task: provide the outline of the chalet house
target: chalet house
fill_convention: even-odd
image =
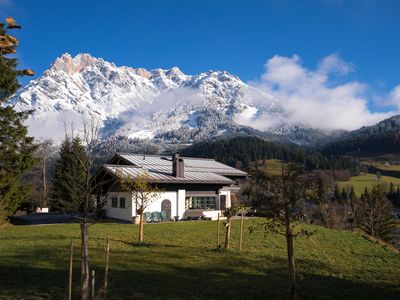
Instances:
[[[171,157],[152,155],[128,154],[118,153],[96,173],[95,180],[102,183],[101,193],[107,201],[105,206],[107,217],[130,221],[138,214],[133,194],[122,189],[118,176],[134,178],[145,173],[150,183],[156,185],[159,190],[158,195],[146,209],[145,213],[159,212],[169,220],[179,220],[191,218],[205,218],[216,219],[223,209],[231,206],[231,200],[239,190],[236,180],[246,178],[247,173],[211,159],[184,157],[175,154]]]

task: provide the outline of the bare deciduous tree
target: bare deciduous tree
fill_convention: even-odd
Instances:
[[[120,181],[122,188],[127,191],[132,193],[132,202],[135,204],[137,213],[140,216],[139,225],[138,241],[139,243],[143,242],[144,238],[144,212],[147,207],[153,202],[159,198],[159,193],[161,190],[155,185],[150,183],[150,179],[148,173],[145,171],[141,174],[135,177],[129,176],[124,174],[123,172],[119,171],[118,177]]]
[[[294,252],[294,238],[301,236],[311,236],[313,233],[303,229],[297,231],[295,222],[299,219],[299,209],[298,204],[300,200],[310,197],[309,193],[313,194],[315,188],[308,177],[303,174],[301,168],[296,164],[290,163],[285,170],[282,171],[282,175],[271,177],[265,184],[269,194],[270,203],[269,208],[269,212],[271,216],[267,221],[250,228],[250,232],[259,227],[263,228],[266,233],[270,232],[284,236],[286,240],[287,250],[289,277],[289,287],[287,295],[287,299],[299,299],[299,292],[296,277],[296,268]]]

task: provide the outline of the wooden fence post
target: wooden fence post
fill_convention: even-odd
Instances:
[[[243,230],[244,218],[244,214],[242,210],[241,216],[240,231],[240,236],[239,247],[239,251],[243,250],[242,249],[243,237]]]
[[[103,285],[104,293],[104,299],[106,294],[108,286],[108,280],[109,262],[109,258],[110,248],[109,239],[107,236],[106,249],[106,262],[104,278],[104,287]]]
[[[226,227],[225,244],[225,249],[229,249],[230,243],[231,227],[231,217],[229,216],[227,216],[227,221],[225,227]]]
[[[73,243],[71,240],[70,245],[70,255],[69,272],[69,280],[68,295],[68,299],[71,300],[72,298],[72,280],[73,262]]]
[[[220,246],[220,213],[218,213],[217,226],[217,248],[221,247]]]

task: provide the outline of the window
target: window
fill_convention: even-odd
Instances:
[[[125,208],[125,198],[124,197],[120,197],[119,200],[120,206],[118,207],[122,208]]]
[[[118,207],[118,201],[117,197],[112,197],[111,200],[111,206],[114,207]]]
[[[186,209],[215,209],[216,207],[216,197],[214,196],[210,196],[206,197],[202,196],[192,196],[190,197],[186,197],[185,205]]]

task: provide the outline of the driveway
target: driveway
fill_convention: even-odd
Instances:
[[[77,221],[73,216],[72,214],[67,214],[55,212],[53,213],[33,213],[22,216],[15,217],[11,217],[11,223],[15,225],[28,225],[49,224],[73,223],[77,222]]]

